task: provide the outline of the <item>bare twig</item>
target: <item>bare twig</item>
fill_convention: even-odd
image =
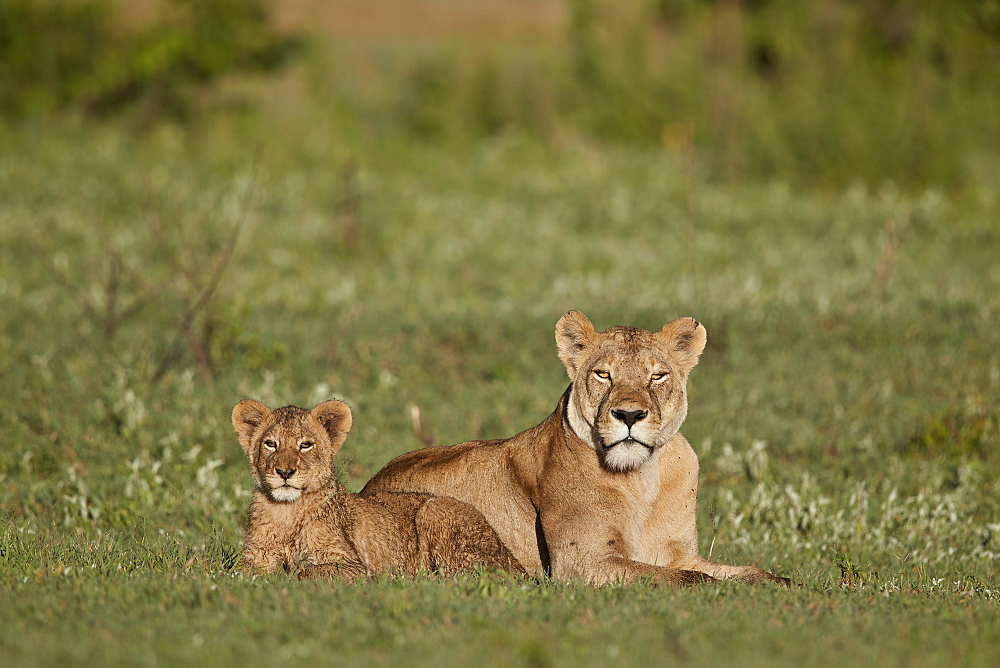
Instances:
[[[683,146],[684,151],[686,196],[685,203],[687,214],[688,223],[686,228],[690,277],[691,281],[691,304],[698,305],[698,292],[699,274],[697,242],[700,217],[697,176],[697,166],[692,128],[686,128],[685,139]]]
[[[103,232],[99,231],[103,251],[109,262],[106,276],[101,285],[103,304],[89,296],[87,291],[58,268],[54,268],[53,277],[62,287],[74,294],[85,314],[106,336],[113,337],[123,322],[143,309],[154,300],[152,292],[139,273],[128,263]],[[122,296],[123,277],[138,286],[139,295],[126,304],[126,298]]]
[[[418,439],[426,446],[433,446],[437,440],[434,434],[426,430],[422,427],[420,415],[420,407],[414,404],[410,404],[408,408],[411,420],[411,424],[414,432]]]
[[[901,240],[902,232],[905,228],[906,218],[897,226],[895,218],[890,217],[885,220],[882,246],[878,263],[876,269],[875,284],[874,286],[877,296],[883,299],[887,296],[888,286]]]
[[[349,160],[344,164],[341,174],[341,192],[335,207],[336,224],[339,229],[344,245],[348,248],[354,248],[359,244],[361,233],[360,217],[361,201],[361,191],[358,178],[358,167],[353,161]]]
[[[150,380],[153,385],[157,384],[169,368],[179,358],[181,343],[190,337],[194,321],[199,314],[209,303],[217,290],[226,269],[234,253],[237,243],[246,224],[250,205],[256,186],[258,173],[255,167],[242,203],[240,218],[234,226],[225,245],[214,261],[214,268],[207,281],[195,300],[189,304],[177,326],[174,337],[167,351]],[[203,367],[203,373],[207,372]]]

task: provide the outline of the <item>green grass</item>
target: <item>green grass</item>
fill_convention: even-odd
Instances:
[[[209,117],[187,130],[168,125],[134,136],[116,125],[26,124],[0,129],[0,496],[0,653],[19,665],[327,662],[353,664],[561,665],[652,662],[782,664],[990,665],[1000,658],[996,611],[1000,590],[1000,414],[1000,330],[1000,181],[958,191],[854,187],[817,193],[777,182],[713,184],[697,162],[675,153],[570,141],[554,147],[510,133],[461,148],[343,135],[321,108],[304,106],[293,114]],[[601,329],[618,323],[655,328],[682,314],[705,323],[710,343],[690,381],[690,415],[683,430],[702,458],[701,544],[717,560],[760,565],[803,584],[792,591],[731,585],[685,590],[506,581],[492,574],[347,585],[245,577],[233,570],[252,483],[227,415],[241,397],[308,406],[335,395],[354,408],[355,428],[339,459],[344,479],[353,490],[393,456],[422,445],[410,422],[411,406],[419,407],[424,436],[438,443],[511,435],[549,414],[567,382],[554,350],[553,326],[570,307],[585,311]]]

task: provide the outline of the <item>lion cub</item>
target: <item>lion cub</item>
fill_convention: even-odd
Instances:
[[[293,571],[301,577],[359,578],[391,571],[411,575],[423,570],[447,573],[480,565],[495,567],[520,574],[525,572],[480,512],[461,501],[420,493],[379,493],[361,496],[350,492],[335,478],[333,457],[345,441],[353,420],[349,406],[339,401],[327,401],[309,411],[289,405],[272,412],[260,402],[247,399],[235,405],[231,421],[251,466],[255,487],[247,521],[243,568],[268,572]]]

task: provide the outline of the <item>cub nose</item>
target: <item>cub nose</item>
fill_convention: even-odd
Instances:
[[[286,481],[296,473],[296,468],[288,468],[286,469],[275,469],[275,471],[282,479]]]
[[[648,416],[648,411],[642,410],[635,410],[629,411],[618,409],[616,409],[611,412],[613,417],[626,424],[629,429],[637,422],[642,420]]]

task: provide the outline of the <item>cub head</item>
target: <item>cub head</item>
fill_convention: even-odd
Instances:
[[[707,337],[705,327],[690,317],[675,319],[656,332],[628,327],[613,327],[603,332],[597,332],[589,319],[580,312],[571,311],[560,319],[556,326],[556,339],[559,356],[572,380],[566,412],[569,426],[577,436],[595,450],[604,466],[612,471],[625,472],[637,469],[658,449],[677,433],[687,413],[686,383],[688,375],[706,345]]]
[[[341,401],[331,400],[317,406],[310,411],[289,405],[271,412],[263,403],[248,399],[240,402],[233,409],[231,419],[240,443],[250,463],[256,488],[278,502],[294,502],[304,493],[321,490],[336,484],[332,466],[333,457],[345,441],[352,424],[351,409]]]

